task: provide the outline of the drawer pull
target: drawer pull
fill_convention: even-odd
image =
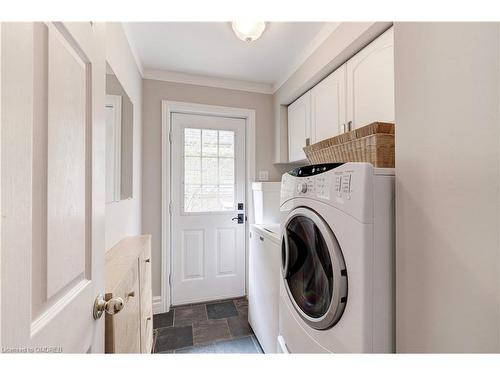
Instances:
[[[135,297],[135,291],[132,291],[128,293],[127,296],[128,297]]]
[[[150,258],[146,258],[148,259],[145,259],[145,263],[150,263]]]

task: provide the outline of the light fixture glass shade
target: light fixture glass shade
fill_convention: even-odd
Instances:
[[[261,36],[264,31],[266,27],[266,22],[248,22],[242,21],[244,22],[232,22],[232,26],[233,30],[238,38],[244,41],[249,42],[257,40]]]

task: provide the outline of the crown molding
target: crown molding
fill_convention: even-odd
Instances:
[[[131,37],[130,37],[128,29],[125,23],[121,23],[121,25],[128,43],[129,44],[129,48],[133,56],[141,77],[144,77],[144,68],[140,59],[138,56],[137,50],[134,43],[133,42]]]
[[[144,69],[142,78],[147,79],[172,82],[179,83],[197,85],[234,90],[268,94],[274,94],[273,84],[238,80],[191,74],[166,70],[150,69]]]
[[[297,57],[292,65],[273,85],[273,93],[277,91],[293,74],[321,45],[340,25],[340,22],[329,22],[325,24],[311,41],[301,52]]]

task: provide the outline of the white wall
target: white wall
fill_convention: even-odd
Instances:
[[[133,194],[131,199],[106,204],[106,230],[105,234],[106,244],[106,250],[108,250],[125,236],[141,234],[142,178],[142,83],[142,77],[120,23],[106,23],[106,58],[113,71],[133,103]]]
[[[499,337],[499,185],[499,29],[496,23],[395,23],[396,162],[396,251],[397,283],[396,314],[397,318],[396,343],[398,352],[496,352],[500,350]]]

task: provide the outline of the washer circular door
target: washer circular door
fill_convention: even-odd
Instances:
[[[344,311],[347,299],[347,274],[344,259],[339,245],[331,229],[315,211],[303,207],[299,207],[292,211],[285,222],[282,243],[282,269],[285,287],[291,301],[296,310],[305,322],[313,328],[321,330],[334,326],[340,319]]]

